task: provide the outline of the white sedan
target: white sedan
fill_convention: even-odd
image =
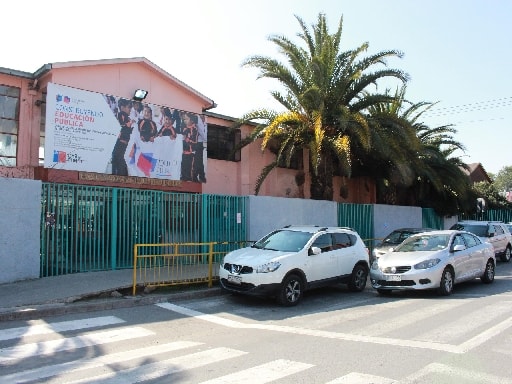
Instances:
[[[492,245],[481,241],[478,237],[469,232],[457,230],[442,230],[438,231],[426,232],[411,236],[402,243],[372,263],[370,273],[370,280],[373,287],[381,294],[386,294],[394,290],[411,290],[436,289],[440,295],[450,295],[456,283],[478,278],[484,283],[490,283],[494,281],[496,261]]]

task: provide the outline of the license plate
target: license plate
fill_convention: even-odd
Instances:
[[[401,275],[386,275],[386,281],[401,281]]]
[[[230,282],[236,284],[241,284],[242,280],[241,276],[235,275],[228,275],[227,277],[228,282]]]

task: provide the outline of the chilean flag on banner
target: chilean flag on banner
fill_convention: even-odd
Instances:
[[[157,161],[153,158],[153,154],[151,153],[141,153],[137,161],[137,167],[141,170],[142,170],[146,177],[150,177],[151,172],[153,171],[156,165]]]

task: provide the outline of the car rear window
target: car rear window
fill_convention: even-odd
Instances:
[[[453,225],[451,229],[455,229],[462,230],[473,233],[474,234],[480,237],[487,237],[487,225],[483,225],[465,224],[458,223],[454,225]]]
[[[334,233],[334,249],[344,248],[349,247],[356,243],[356,238],[354,235],[346,233]]]

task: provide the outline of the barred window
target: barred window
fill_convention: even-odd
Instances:
[[[16,166],[17,142],[18,138],[20,94],[20,89],[15,87],[0,85],[0,165],[13,167]]]
[[[212,124],[208,124],[207,135],[207,157],[213,159],[237,162],[241,161],[241,152],[239,149],[235,151],[236,146],[240,144],[241,137],[241,133],[239,129],[230,129],[230,128]]]

